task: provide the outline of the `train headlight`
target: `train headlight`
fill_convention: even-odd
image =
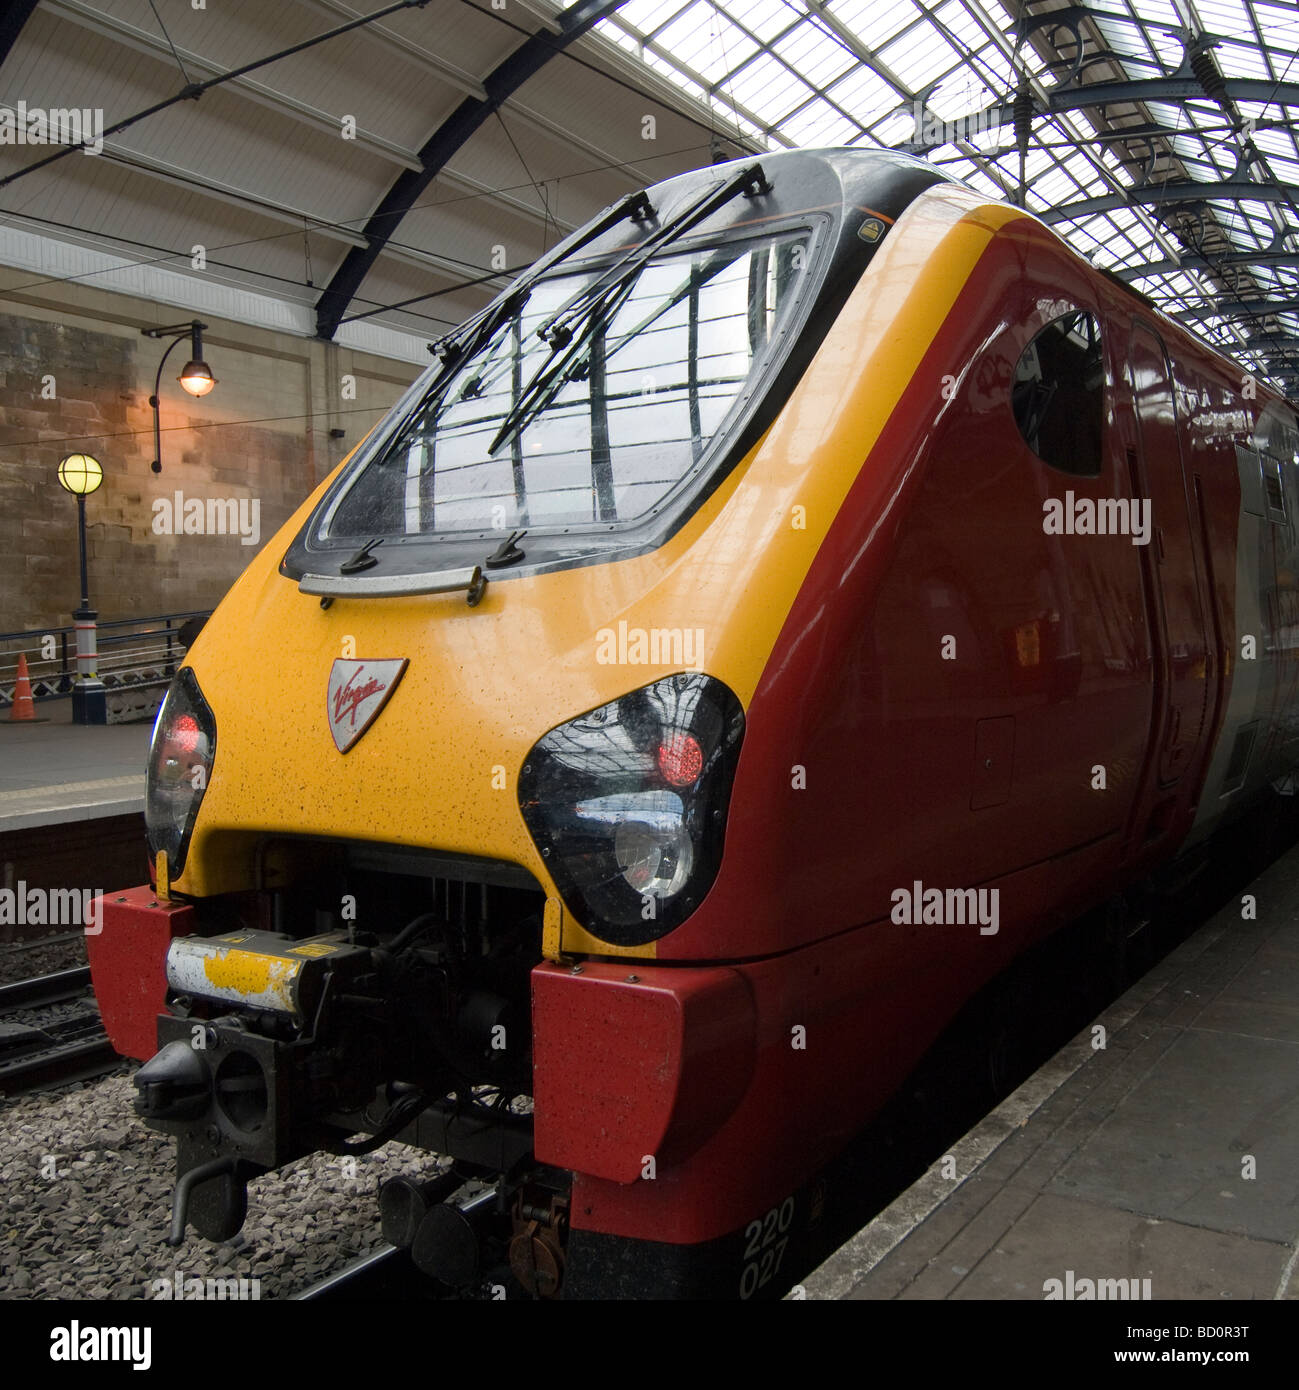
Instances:
[[[146,782],[145,817],[150,856],[165,850],[171,876],[181,873],[193,826],[211,774],[216,742],[215,720],[190,668],[183,668],[172,682],[158,715],[153,732]]]
[[[684,921],[706,894],[720,866],[730,794],[744,728],[744,715],[738,699],[722,682],[701,673],[684,673],[661,679],[551,730],[531,749],[519,779],[521,813],[570,911],[595,935],[616,945],[634,945],[658,938]]]
[[[627,820],[618,822],[614,839],[614,852],[625,881],[636,893],[662,899],[673,897],[687,883],[693,864],[693,846],[681,812],[669,810],[658,824]]]

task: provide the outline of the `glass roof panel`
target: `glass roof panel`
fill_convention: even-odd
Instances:
[[[961,43],[968,52],[974,52],[988,44],[988,36],[985,30],[974,17],[969,7],[956,0],[950,0],[933,13],[932,22]]]
[[[727,81],[724,95],[733,96],[757,114],[773,120],[805,101],[813,94],[811,89],[796,75],[771,54],[763,52]]]
[[[618,13],[620,18],[643,34],[647,34],[684,6],[666,6],[659,0],[625,0]]]
[[[757,44],[717,11],[710,3],[696,3],[665,27],[656,37],[656,42],[710,81],[716,81],[732,70],[757,50]]]
[[[861,134],[859,127],[846,119],[825,103],[817,101],[809,104],[802,111],[794,113],[782,123],[783,131],[794,139],[796,144],[805,147],[828,146],[847,143]]]
[[[894,74],[910,87],[916,89],[946,74],[958,61],[958,54],[943,36],[929,27],[911,31],[881,49],[880,56]]]
[[[1170,0],[1138,0],[1138,4],[1128,7],[1144,21],[1180,27],[1183,23],[1183,18]]]
[[[1220,34],[1239,34],[1248,31],[1250,22],[1244,6],[1239,0],[1196,0],[1196,9],[1202,22],[1212,32]]]
[[[1225,75],[1229,77],[1234,76],[1267,79],[1272,76],[1268,69],[1268,65],[1260,50],[1236,43],[1223,43],[1215,50],[1219,66]]]
[[[906,106],[908,123],[910,119],[910,101],[902,99],[896,90],[870,68],[860,65],[827,90],[829,97],[842,109],[850,114],[863,125],[869,125],[881,119],[900,106]]]
[[[876,51],[899,32],[922,18],[921,12],[911,0],[899,0],[895,3],[881,4],[879,0],[833,0],[825,7],[861,40],[867,49]]]
[[[763,43],[768,43],[795,21],[803,11],[803,7],[789,4],[784,0],[745,0],[739,4],[726,3],[724,9],[733,19]]]
[[[814,86],[822,89],[859,65],[858,60],[833,36],[812,23],[804,22],[791,32],[775,42],[773,48],[780,58],[794,67]]]
[[[1205,268],[1140,278],[1169,310],[1189,313],[1197,330],[1217,342],[1234,343],[1239,329],[1230,306],[1242,299],[1299,300],[1299,267],[1267,265],[1257,260],[1281,227],[1299,226],[1299,6],[1268,0],[1102,0],[1076,5],[1050,0],[1062,19],[1022,33],[1004,0],[822,0],[693,0],[688,4],[630,0],[598,28],[691,91],[691,71],[715,86],[711,99],[722,125],[756,134],[745,113],[763,124],[754,146],[847,144],[909,148],[916,134],[912,103],[923,95],[933,116],[946,122],[1009,106],[1021,81],[1032,80],[1035,106],[1030,135],[1026,199],[1031,210],[1055,213],[1053,228],[1096,262],[1135,272],[1179,254],[1178,227],[1195,226],[1206,258]],[[931,162],[991,197],[1016,196],[1021,172],[1013,128],[974,119],[962,144],[947,143],[921,151]],[[1082,86],[1118,81],[1131,84],[1121,97],[1048,111],[1048,93],[1071,73],[1077,43],[1071,24],[1083,42]],[[1164,80],[1184,62],[1182,27],[1187,24],[1211,60],[1206,87],[1189,92]],[[1233,177],[1281,186],[1281,201],[1236,200],[1223,196],[1222,182]],[[1131,205],[1073,217],[1070,206],[1113,194],[1123,189]],[[1203,185],[1179,205],[1151,198],[1145,181],[1157,186]],[[1263,344],[1259,361],[1281,371],[1285,360]],[[1114,132],[1153,124],[1159,130],[1114,141]],[[1013,8],[1044,16],[1046,0],[1028,0]],[[1269,84],[1260,92],[1231,92],[1242,81]],[[645,36],[656,33],[657,54],[642,47]]]
[[[1253,7],[1254,15],[1266,43],[1292,49],[1299,43],[1299,10],[1293,6],[1276,3],[1255,3]]]

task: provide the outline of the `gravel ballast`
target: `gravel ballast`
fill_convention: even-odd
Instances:
[[[0,985],[85,966],[87,962],[84,938],[79,934],[71,937],[61,937],[48,942],[38,940],[28,943],[0,943]]]
[[[195,1279],[256,1279],[261,1299],[285,1298],[381,1245],[377,1198],[380,1182],[396,1174],[432,1172],[434,1157],[394,1142],[356,1159],[316,1153],[249,1183],[248,1216],[242,1231],[230,1242],[215,1245],[191,1233],[178,1249],[166,1245],[174,1171],[172,1140],[146,1128],[131,1109],[135,1091],[125,1063],[121,1073],[61,1092],[0,1101],[0,1299],[145,1300],[168,1296],[177,1270],[192,1291]]]

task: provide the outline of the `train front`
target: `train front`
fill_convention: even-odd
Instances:
[[[755,696],[789,610],[862,452],[843,454],[841,411],[861,386],[860,335],[841,312],[900,215],[938,176],[900,157],[789,153],[688,174],[626,199],[550,253],[481,314],[435,345],[434,365],[239,579],[194,646],[157,719],[148,768],[149,885],[105,897],[102,934],[89,941],[96,991],[116,1048],[139,1060],[137,1112],[178,1144],[172,1231],[226,1240],[242,1225],[248,1179],[315,1150],[360,1154],[392,1138],[455,1159],[452,1173],[386,1194],[385,1220],[446,1281],[470,1286],[495,1257],[510,1258],[524,1288],[541,1295],[751,1293],[779,1284],[777,1248],[805,1218],[807,1164],[774,1131],[798,1120],[783,1003],[737,959],[779,960],[790,942],[743,939],[742,895],[761,918],[763,841],[780,829],[741,797]],[[448,1208],[441,1200],[465,1181],[480,1183],[475,1200]],[[750,766],[748,801],[766,773]]]

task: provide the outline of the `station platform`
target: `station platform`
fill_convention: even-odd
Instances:
[[[871,1222],[801,1283],[791,1296],[825,1300],[1020,1300],[1116,1298],[1215,1300],[1299,1300],[1299,853],[1296,847],[1243,890],[1256,898],[1257,920],[1243,919],[1240,899],[1228,903],[1099,1017],[1062,1049]]]
[[[0,722],[0,833],[143,812],[144,774],[152,726],[150,722],[96,726],[75,725],[71,721],[71,701],[61,700],[37,704],[38,722]]]
[[[39,722],[0,722],[0,889],[25,893],[76,888],[95,893],[136,885],[148,879],[144,818],[145,768],[152,728],[151,722],[84,727],[72,723],[70,700],[38,703]],[[25,951],[50,933],[52,924],[25,909],[0,911],[0,956],[10,949]],[[9,961],[0,958],[0,978],[31,974],[29,956]]]

